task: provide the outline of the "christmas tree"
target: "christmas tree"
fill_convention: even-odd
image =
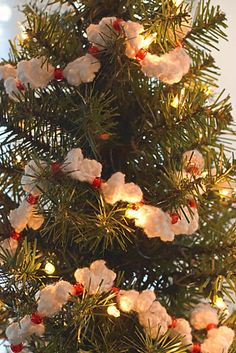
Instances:
[[[228,312],[225,301],[233,301],[236,289],[235,163],[232,152],[233,127],[229,97],[222,93],[216,94],[218,71],[210,51],[217,47],[219,39],[226,39],[226,19],[219,7],[214,7],[209,0],[200,0],[197,5],[175,0],[60,0],[56,0],[43,7],[37,1],[22,8],[25,18],[22,33],[11,45],[10,59],[2,61],[0,68],[1,90],[1,149],[0,153],[1,187],[1,249],[0,253],[1,273],[1,335],[10,352],[57,353],[116,353],[120,352],[137,353],[232,353],[236,351],[234,333],[236,326],[236,312]]]

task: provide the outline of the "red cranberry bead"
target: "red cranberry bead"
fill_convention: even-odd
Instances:
[[[201,351],[201,345],[198,343],[193,343],[193,344],[192,348],[191,353],[200,353]]]
[[[168,326],[169,329],[174,328],[177,326],[177,319],[174,317],[170,318],[172,319],[172,321],[171,325]]]
[[[111,292],[116,295],[118,295],[118,294],[120,290],[118,287],[112,287]]]
[[[14,230],[13,230],[10,235],[11,238],[18,241],[18,239],[19,241],[21,237],[21,233],[19,233]]]
[[[33,312],[31,315],[31,319],[32,323],[36,324],[37,325],[42,323],[43,321],[43,317],[37,312]]]
[[[95,46],[94,45],[88,48],[88,53],[91,55],[95,55],[99,53],[99,49]]]
[[[207,331],[209,331],[209,330],[217,328],[217,325],[213,323],[209,323],[206,328]]]
[[[176,213],[172,213],[171,215],[170,213],[171,221],[171,222],[173,225],[177,223],[179,219],[179,215]]]
[[[16,345],[12,344],[11,345],[11,349],[13,353],[20,353],[23,349],[23,344],[21,343],[19,344],[14,344]]]
[[[103,133],[99,135],[99,138],[104,141],[105,141],[109,140],[110,136],[110,134],[108,133]]]
[[[35,196],[31,194],[29,194],[26,199],[27,201],[30,205],[34,205],[38,203],[39,197],[40,196]]]
[[[141,48],[142,49],[139,49],[137,53],[135,55],[136,60],[140,61],[144,60],[145,56],[146,58],[147,52],[145,49]]]
[[[123,20],[118,18],[118,19],[115,20],[112,25],[115,30],[115,31],[120,32],[121,32],[121,25],[120,25],[123,21]]]
[[[24,91],[25,89],[25,88],[20,80],[17,80],[16,85],[17,89]]]
[[[60,164],[59,162],[53,162],[50,167],[52,172],[55,173],[59,172],[60,170],[61,165]]]
[[[99,177],[95,177],[95,178],[92,183],[92,186],[95,188],[100,188],[102,183],[102,179]]]
[[[54,71],[54,78],[59,81],[63,80],[64,78],[63,69],[59,68],[56,68]]]
[[[189,199],[188,206],[191,208],[197,208],[197,204],[195,200],[191,199],[190,201]]]
[[[186,169],[188,173],[190,173],[196,175],[199,173],[199,170],[197,166],[193,165],[188,167],[186,168],[188,169]]]
[[[74,285],[73,286],[75,290],[75,294],[73,295],[78,296],[79,296],[83,295],[84,291],[84,286],[82,284],[78,283]]]

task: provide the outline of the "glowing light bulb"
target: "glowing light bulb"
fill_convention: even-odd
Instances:
[[[56,270],[54,265],[52,263],[48,262],[47,262],[44,268],[44,271],[49,275],[53,274],[55,271]]]
[[[179,104],[179,100],[178,95],[176,95],[171,103],[171,106],[175,108],[177,108]]]
[[[8,22],[10,19],[12,15],[12,11],[9,5],[5,4],[1,4],[0,7],[0,21],[4,22]]]
[[[151,44],[153,42],[157,35],[157,33],[154,33],[149,36],[143,39],[143,43],[142,48],[147,49]]]
[[[109,307],[108,305],[107,312],[109,315],[117,318],[120,317],[120,312],[116,307],[115,305],[110,305]]]
[[[172,103],[171,101],[171,106],[177,109],[180,104],[184,104],[183,103],[185,92],[185,88],[182,88],[180,94],[181,95],[176,95],[173,99]]]
[[[222,310],[226,308],[226,305],[222,297],[216,296],[214,302],[214,303],[217,308]]]
[[[20,163],[22,160],[21,156],[17,155],[16,158],[17,163]]]
[[[133,219],[137,217],[137,211],[133,209],[127,209],[125,213],[125,217],[129,219]]]
[[[25,41],[29,38],[27,32],[26,33],[26,28],[24,26],[21,22],[17,22],[17,24],[19,28],[21,31],[21,33],[17,36],[20,42]]]

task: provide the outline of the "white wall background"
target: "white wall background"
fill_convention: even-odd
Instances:
[[[228,42],[220,41],[219,46],[220,52],[213,52],[213,56],[215,57],[217,65],[221,68],[220,89],[226,88],[226,92],[231,94],[233,108],[236,116],[236,70],[234,65],[236,64],[236,0],[212,0],[213,5],[220,5],[222,10],[226,13],[228,20]],[[16,23],[20,18],[19,12],[17,10],[17,6],[24,3],[26,0],[0,0],[0,58],[6,58],[8,51],[8,38],[13,38],[19,30],[16,25]],[[4,349],[0,347],[0,353],[6,352]],[[4,7],[8,5],[8,8]]]

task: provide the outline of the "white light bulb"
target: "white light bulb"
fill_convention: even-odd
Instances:
[[[109,307],[108,305],[107,312],[109,315],[117,318],[120,317],[120,312],[116,307],[115,305],[110,305]]]
[[[48,262],[47,262],[44,268],[44,271],[48,274],[50,275],[54,273],[55,271],[55,267],[52,263]]]
[[[0,21],[3,22],[8,22],[10,19],[12,15],[12,11],[9,5],[4,4],[0,4]]]

